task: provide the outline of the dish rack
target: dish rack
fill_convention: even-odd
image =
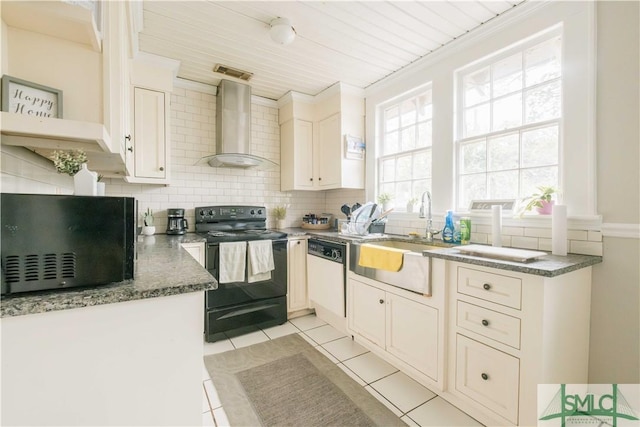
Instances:
[[[341,234],[348,235],[365,236],[371,234],[384,234],[386,222],[386,219],[382,219],[384,220],[374,222],[370,224],[368,228],[363,230],[362,227],[358,227],[357,224],[348,220],[338,220],[338,233]]]

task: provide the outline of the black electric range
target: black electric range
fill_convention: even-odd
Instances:
[[[284,323],[287,319],[286,306],[287,278],[287,233],[266,229],[267,209],[262,206],[207,206],[195,208],[195,232],[207,239],[206,250],[206,268],[219,282],[217,290],[206,291],[205,302],[205,341],[214,342],[232,335]],[[248,282],[249,273],[246,266],[244,280],[230,283],[220,283],[220,245],[229,242],[255,241],[256,240],[270,240],[273,254],[274,267],[268,279],[255,282]]]

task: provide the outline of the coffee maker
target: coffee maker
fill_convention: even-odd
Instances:
[[[185,213],[184,209],[175,208],[177,209],[168,209],[167,214],[168,220],[166,234],[171,235],[182,235],[186,233],[188,228],[188,222],[184,217]]]

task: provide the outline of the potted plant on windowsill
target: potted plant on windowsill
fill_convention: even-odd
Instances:
[[[418,200],[416,197],[411,197],[407,202],[406,209],[407,213],[413,213],[413,211],[414,207]]]
[[[542,215],[547,215],[551,214],[554,202],[553,195],[559,192],[554,186],[539,186],[538,188],[539,192],[531,195],[523,200],[521,206],[523,206],[520,211],[520,215],[535,208],[538,213]]]
[[[141,232],[145,235],[150,236],[154,234],[155,232],[154,219],[152,211],[149,207],[146,212],[143,213],[143,216],[144,226]]]
[[[389,193],[383,192],[378,195],[377,199],[378,203],[382,206],[382,211],[384,211],[388,210],[390,206],[389,205],[394,196]]]

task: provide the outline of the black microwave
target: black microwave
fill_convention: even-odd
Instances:
[[[1,242],[2,294],[8,294],[55,289],[102,285],[132,279],[134,275],[136,221],[135,198],[2,193],[0,202]]]

